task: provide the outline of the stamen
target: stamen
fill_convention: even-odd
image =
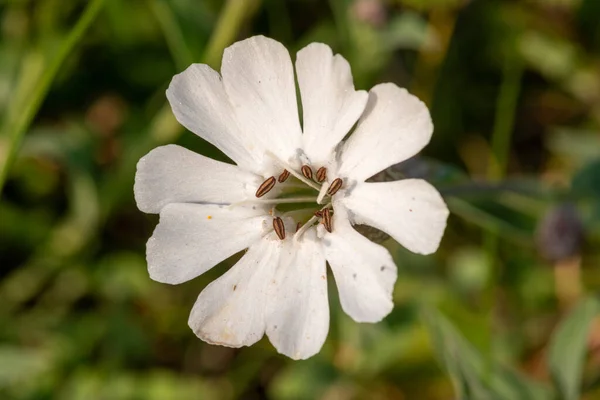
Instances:
[[[312,179],[313,175],[313,173],[311,167],[307,165],[304,165],[301,167],[301,171],[305,178],[306,177],[308,179]]]
[[[280,217],[275,217],[273,220],[273,227],[275,232],[279,238],[280,240],[284,240],[286,235],[285,231],[285,227],[283,221]]]
[[[322,212],[323,218],[323,224],[326,230],[330,233],[332,232],[332,222],[331,218],[330,209],[329,208],[325,208]]]
[[[343,182],[341,178],[336,178],[332,183],[329,188],[327,193],[329,196],[333,196],[342,186]]]
[[[310,180],[306,179],[303,175],[298,173],[294,171],[294,169],[288,166],[284,163],[279,160],[271,151],[266,151],[266,155],[270,157],[280,168],[287,169],[289,173],[299,180],[304,183],[308,186],[318,191],[321,189],[317,184]]]
[[[290,175],[290,173],[287,169],[283,169],[285,170],[280,174],[278,178],[278,182],[282,183],[286,181]]]
[[[275,176],[271,176],[262,183],[257,190],[255,194],[256,197],[259,198],[263,196],[271,190],[274,186],[276,182]]]
[[[319,211],[314,212],[314,216],[319,217],[317,218],[321,218],[323,216],[323,212],[321,210],[317,210]]]
[[[319,183],[323,182],[326,178],[327,174],[327,170],[326,167],[322,167],[318,169],[316,173],[316,178]]]
[[[296,226],[296,231],[294,232],[298,232],[302,226],[302,223],[300,222],[298,222]]]
[[[294,240],[299,240],[299,239],[306,230],[312,226],[317,219],[317,217],[311,217],[306,223],[302,225],[300,229],[298,230],[297,231],[294,236]]]
[[[296,232],[293,238],[295,241],[299,240],[305,231],[309,228],[317,221],[317,217],[313,216]],[[320,211],[322,212],[326,209],[328,209],[331,205],[331,203],[329,203],[323,207]]]
[[[327,182],[326,182],[322,184],[322,185],[317,198],[317,203],[319,204],[323,204],[323,201],[327,193],[328,187],[328,186]]]

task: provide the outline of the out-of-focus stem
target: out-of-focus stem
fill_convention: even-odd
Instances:
[[[182,31],[168,2],[161,0],[149,0],[148,4],[151,10],[154,14],[160,26],[170,51],[178,69],[182,70],[195,61],[192,53],[186,42]]]
[[[419,51],[417,61],[414,70],[414,77],[412,83],[411,92],[427,104],[431,104],[432,98],[440,68],[445,59],[453,35],[456,19],[456,12],[449,10],[434,10],[429,13],[429,24],[428,29],[431,33],[435,32],[436,36],[439,40],[438,45],[434,48],[430,48],[423,45]]]
[[[582,291],[581,278],[581,256],[575,256],[570,258],[556,262],[554,266],[555,288],[556,296],[561,310],[569,310],[577,301],[581,296]]]
[[[510,145],[515,116],[521,85],[522,68],[517,58],[507,57],[504,65],[502,82],[497,100],[494,127],[491,140],[491,155],[488,166],[488,178],[492,181],[497,182],[504,178],[507,168],[510,149]],[[486,252],[488,260],[488,265],[491,271],[491,277],[485,292],[483,302],[487,315],[489,327],[487,341],[488,377],[491,377],[491,364],[493,356],[493,345],[496,286],[500,272],[500,266],[498,262],[498,251],[499,243],[498,232],[491,230],[484,235],[483,246]]]
[[[235,39],[243,22],[253,13],[260,4],[260,0],[228,0],[221,12],[218,22],[208,43],[203,58],[203,62],[215,68],[219,66],[224,48],[230,45]]]

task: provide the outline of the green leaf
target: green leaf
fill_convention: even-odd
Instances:
[[[458,399],[533,400],[543,400],[551,398],[549,389],[544,385],[530,380],[518,372],[484,358],[460,333],[446,318],[436,311],[427,311],[425,320],[429,331],[439,360],[446,369],[450,376]]]
[[[580,302],[561,323],[555,331],[551,340],[549,354],[549,367],[553,378],[560,392],[565,400],[575,400],[580,398],[581,378],[586,352],[589,331],[593,320],[600,312],[600,304],[596,298],[590,297]]]
[[[578,195],[600,197],[600,174],[598,173],[600,170],[600,159],[596,159],[579,170],[573,178],[572,183],[572,188]]]

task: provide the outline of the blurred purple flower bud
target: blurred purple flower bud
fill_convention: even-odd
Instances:
[[[352,6],[352,12],[358,20],[369,24],[376,27],[384,26],[387,18],[387,13],[381,0],[355,0]]]
[[[583,229],[583,225],[576,209],[572,204],[561,204],[551,209],[543,218],[538,225],[536,235],[536,243],[539,253],[545,258],[553,262],[561,261],[571,257],[579,253],[584,238]]]

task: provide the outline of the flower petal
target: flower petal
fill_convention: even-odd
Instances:
[[[255,243],[263,235],[267,212],[258,208],[254,210],[250,207],[233,207],[213,205],[175,203],[166,205],[160,212],[160,222],[148,242],[146,252],[150,277],[154,280],[165,283],[176,284],[190,280],[203,273],[221,261]]]
[[[239,261],[222,276],[207,286],[200,294],[191,312],[188,323],[190,327],[198,337],[209,343],[233,347],[249,346],[261,339],[265,331],[265,310],[267,298],[268,285],[272,278],[278,261],[280,250],[279,243],[266,240],[258,240]]]
[[[446,221],[449,213],[447,207],[439,193],[434,187],[425,181],[417,179],[409,179],[393,182],[371,183],[363,183],[356,185],[342,201],[354,215],[354,222],[370,225],[387,233],[402,245],[412,252],[422,254],[431,254],[437,250],[446,226]]]
[[[392,294],[397,275],[397,268],[387,249],[370,241],[353,229],[343,208],[338,206],[333,216],[333,230],[330,234],[323,229],[324,235],[323,239],[325,255],[333,272],[343,310],[357,322],[378,322],[390,313],[393,308]]]
[[[158,213],[168,203],[205,202],[224,204],[242,201],[252,197],[263,179],[234,165],[213,160],[176,145],[167,145],[155,149],[140,159],[137,165],[134,188],[135,199],[139,209],[148,213]]]
[[[266,318],[267,325],[266,332],[271,342],[280,353],[295,359],[306,359],[319,352],[326,338],[329,326],[329,314],[325,260],[320,245],[316,240],[314,229],[304,232],[301,242],[289,241],[284,251],[271,288]]]
[[[296,69],[302,101],[303,117],[303,139],[304,151],[314,165],[318,167],[325,165],[329,159],[336,145],[342,140],[359,118],[366,106],[368,95],[366,91],[355,91],[350,67],[347,61],[339,54],[334,56],[329,46],[319,43],[312,43],[298,52],[296,63]]]
[[[293,69],[289,53],[281,43],[263,36],[256,36],[236,43],[224,50],[221,73],[222,72],[224,85],[238,120],[245,133],[262,142],[263,148],[269,150],[282,161],[297,167],[296,156],[301,142],[301,130],[299,122]]]
[[[384,169],[392,165],[408,159],[420,151],[430,140],[433,130],[433,126],[428,109],[418,98],[392,83],[387,83],[374,86],[369,93],[369,99],[365,110],[359,121],[356,129],[346,142],[341,155],[339,174],[359,181],[363,181]]]
[[[185,127],[218,148],[241,167],[260,174],[260,153],[253,152],[251,138],[242,134],[235,119],[233,110],[219,74],[208,66],[203,64],[192,64],[183,72],[173,77],[166,94],[176,119]]]

